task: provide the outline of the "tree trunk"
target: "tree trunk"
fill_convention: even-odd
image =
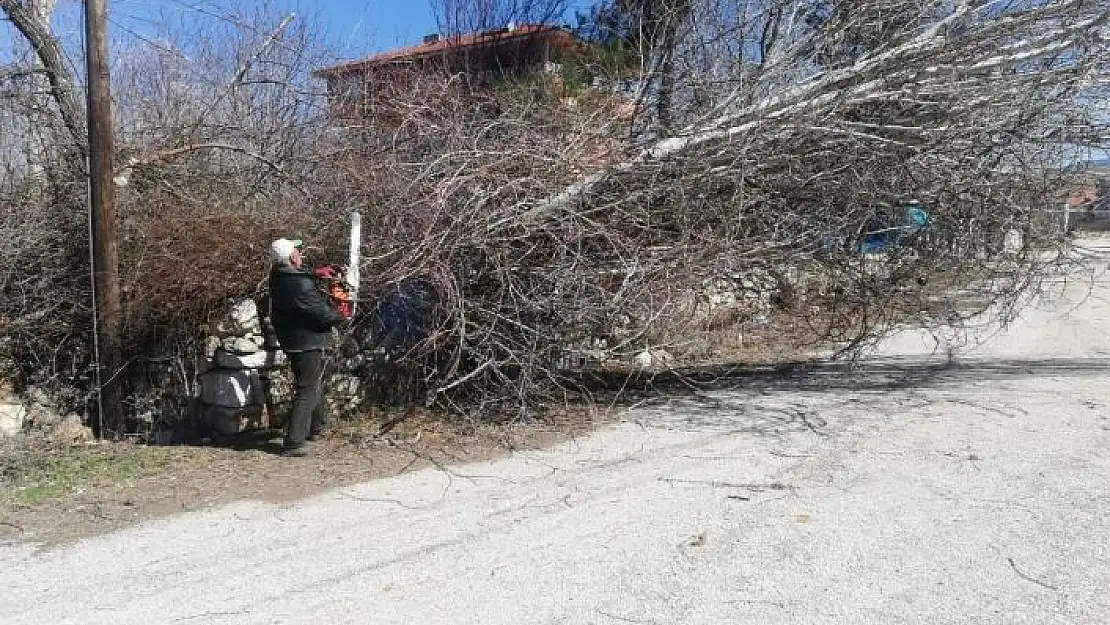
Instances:
[[[33,48],[37,62],[45,73],[51,97],[57,105],[60,116],[72,140],[72,146],[59,146],[61,152],[74,154],[83,162],[88,154],[85,113],[76,92],[76,79],[68,64],[60,41],[52,32],[49,21],[57,0],[0,0],[0,8],[20,33],[26,38]]]

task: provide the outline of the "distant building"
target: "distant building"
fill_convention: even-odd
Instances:
[[[559,58],[573,50],[578,44],[576,37],[564,28],[549,25],[531,24],[517,25],[511,24],[503,28],[449,37],[426,35],[422,44],[381,53],[364,59],[346,62],[318,70],[316,75],[326,80],[331,114],[335,118],[357,119],[375,115],[380,107],[388,108],[390,95],[415,84],[418,79],[439,73],[465,77],[468,86],[481,88],[503,77],[534,74],[554,69]]]
[[[1065,202],[1071,210],[1107,210],[1110,199],[1110,166],[1105,163],[1087,163],[1081,169],[1082,174],[1076,186],[1068,190],[1065,197]]]
[[[1069,209],[1074,210],[1090,209],[1096,206],[1100,199],[1099,190],[1097,184],[1089,183],[1080,188],[1070,191],[1067,195],[1065,202]]]
[[[1081,230],[1086,231],[1110,231],[1110,168],[1103,164],[1088,164],[1082,168],[1082,174],[1073,186],[1060,194],[1067,212],[1063,219],[1067,231]]]

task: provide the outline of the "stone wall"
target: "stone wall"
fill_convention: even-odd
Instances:
[[[292,376],[288,366],[288,360],[279,343],[269,319],[253,300],[243,299],[233,305],[227,318],[217,323],[205,341],[204,368],[199,374],[196,419],[221,434],[228,435],[261,428],[282,426],[289,415],[292,397]],[[333,414],[339,415],[353,411],[361,405],[361,389],[358,377],[343,367],[343,359],[335,360],[333,351],[324,384],[325,397]]]
[[[67,443],[77,443],[91,440],[93,436],[91,429],[84,425],[81,416],[73,413],[61,414],[57,405],[47,394],[37,387],[29,387],[17,396],[8,383],[4,382],[0,384],[0,439],[24,435]]]

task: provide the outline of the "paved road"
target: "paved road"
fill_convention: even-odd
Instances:
[[[919,353],[932,345],[913,334],[900,337],[883,349],[888,356],[856,371],[827,368],[784,379],[751,377],[736,388],[687,394],[639,406],[622,423],[562,447],[490,463],[419,472],[337,491],[291,505],[241,504],[147,524],[51,550],[0,547],[0,622],[7,624],[295,623],[668,624],[1110,623],[1110,280],[1100,277],[1090,298],[1077,287],[1051,309],[1033,310],[1009,331],[962,355],[958,366],[941,370]]]

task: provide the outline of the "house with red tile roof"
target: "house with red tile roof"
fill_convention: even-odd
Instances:
[[[502,77],[535,74],[551,69],[561,56],[575,49],[579,42],[572,33],[561,27],[542,24],[510,24],[502,28],[454,36],[426,35],[422,44],[383,52],[364,59],[345,62],[318,70],[314,73],[326,81],[332,116],[339,118],[360,118],[375,114],[373,110],[398,89],[403,89],[417,78],[439,72],[445,75],[465,77],[470,87],[482,87]]]

